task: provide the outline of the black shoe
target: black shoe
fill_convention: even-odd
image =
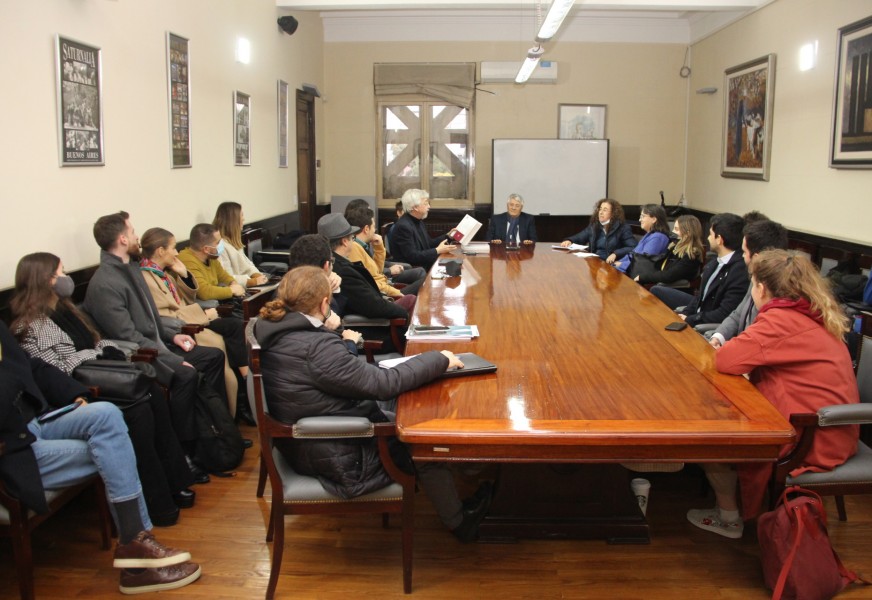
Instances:
[[[178,520],[180,512],[179,508],[175,508],[175,509],[167,513],[159,515],[149,515],[153,525],[157,527],[170,527],[176,524]]]
[[[177,507],[181,509],[185,509],[192,508],[195,502],[196,492],[188,488],[186,488],[178,492],[171,495]]]
[[[209,483],[210,479],[209,474],[205,471],[198,465],[188,456],[186,456],[186,460],[189,468],[194,478],[194,484],[202,484]]]
[[[249,426],[256,426],[256,422],[252,414],[248,404],[248,400],[247,396],[244,396],[244,403],[241,398],[237,403],[236,419],[235,420]]]
[[[462,502],[464,510],[474,510],[484,498],[489,498],[488,499],[492,498],[493,492],[493,484],[489,481],[483,481],[473,495],[467,498]]]
[[[492,497],[492,487],[489,482],[485,482],[479,488],[475,495],[482,494],[477,503],[468,508],[463,508],[463,519],[460,525],[453,529],[452,532],[461,542],[466,543],[473,541],[478,538],[478,527],[481,521],[486,515],[490,506]],[[467,501],[471,501],[476,497],[474,496]]]
[[[242,440],[244,449],[247,449],[252,447],[253,445],[253,441],[249,438],[243,438]]]

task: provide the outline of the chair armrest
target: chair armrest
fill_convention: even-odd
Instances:
[[[234,306],[227,304],[219,304],[215,307],[219,316],[219,317],[226,318],[231,317],[233,314]]]
[[[157,349],[151,348],[139,348],[130,358],[131,362],[141,362],[152,363],[157,359],[158,353]]]
[[[211,308],[217,308],[219,305],[219,301],[215,299],[205,300],[196,299],[195,302],[199,305],[205,310]]]
[[[342,322],[343,326],[352,328],[356,326],[383,327],[389,327],[391,323],[391,320],[386,318],[371,318],[355,314],[348,314],[342,317]]]
[[[198,333],[202,332],[204,329],[204,325],[194,324],[184,324],[181,329],[181,333],[192,337]]]
[[[363,348],[366,358],[367,362],[372,364],[375,360],[374,356],[376,351],[381,350],[383,346],[383,342],[380,340],[365,340],[363,344]]]
[[[860,403],[858,404],[834,405],[824,407],[819,410],[817,414],[818,418],[818,425],[822,427],[838,425],[865,424],[872,424],[872,404],[868,403]]]
[[[294,437],[300,439],[325,438],[360,437],[372,437],[374,433],[374,424],[364,417],[323,416],[325,417],[310,417],[298,420],[293,426]]]
[[[705,333],[709,331],[715,331],[720,324],[721,323],[701,323],[694,326],[694,330],[700,333]]]

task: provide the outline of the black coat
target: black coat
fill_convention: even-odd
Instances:
[[[681,313],[686,315],[686,322],[692,326],[702,323],[721,323],[741,302],[747,292],[749,281],[747,270],[741,251],[735,251],[728,262],[721,269],[709,287],[708,292],[703,300],[701,300],[708,281],[712,276],[717,266],[717,259],[710,260],[703,269],[699,293],[685,308]]]
[[[446,370],[449,360],[439,352],[427,352],[392,369],[385,369],[364,362],[350,352],[337,333],[314,325],[301,313],[289,313],[279,322],[257,320],[255,327],[255,335],[262,347],[261,361],[266,401],[271,415],[280,421],[291,424],[302,418],[316,416],[363,416],[375,422],[387,422],[387,418],[374,400],[386,400],[433,380]],[[374,438],[293,441],[291,445],[279,446],[280,451],[299,473],[318,477],[327,491],[345,498],[353,497],[374,491],[390,483],[390,479],[381,467]]]
[[[493,216],[490,221],[487,233],[487,241],[498,240],[506,241],[509,217],[508,213],[501,213]],[[536,242],[537,238],[533,216],[522,212],[519,216],[519,237],[521,242],[528,240]]]
[[[0,321],[0,439],[5,445],[5,453],[0,459],[0,477],[11,493],[31,509],[44,514],[48,509],[37,463],[31,445],[36,439],[27,428],[27,424],[32,418],[45,412],[54,407],[60,407],[71,403],[78,397],[89,397],[88,390],[63,372],[38,358],[30,358],[21,350],[5,324]]]
[[[404,262],[429,270],[436,261],[438,254],[435,248],[443,241],[449,238],[445,235],[434,238],[430,237],[422,220],[416,218],[409,213],[405,213],[393,226],[390,233],[390,248],[393,261]]]
[[[656,268],[640,272],[633,271],[633,276],[639,275],[639,282],[643,284],[654,283],[671,283],[681,280],[693,281],[699,274],[702,261],[686,255],[679,257],[674,252],[676,242],[672,241],[668,246],[666,256],[661,264],[655,266]]]
[[[356,314],[371,318],[405,318],[409,315],[405,309],[382,296],[375,281],[362,263],[358,262],[353,263],[346,258],[334,253],[335,262],[332,268],[342,279],[340,296],[344,299],[342,314]]]
[[[612,226],[603,237],[603,228],[598,222],[591,224],[582,231],[568,238],[572,243],[585,245],[589,245],[588,252],[594,253],[604,260],[613,253],[620,258],[631,252],[637,243],[630,226],[625,223],[620,223],[616,226]]]

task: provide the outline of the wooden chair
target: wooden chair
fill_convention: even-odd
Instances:
[[[817,430],[822,427],[855,424],[872,424],[872,337],[864,337],[857,373],[861,404],[828,406],[822,408],[815,414],[792,414],[789,421],[797,430],[798,442],[791,452],[777,462],[774,476],[770,486],[770,502],[775,502],[786,486],[798,485],[823,495],[835,496],[840,521],[847,521],[843,495],[856,494],[872,494],[872,449],[862,441],[858,442],[858,452],[843,464],[828,472],[820,473],[807,472],[794,477],[789,476],[790,471],[803,464],[803,460],[810,448]]]
[[[346,314],[342,319],[342,325],[347,328],[354,330],[365,327],[370,328],[388,328],[391,340],[396,350],[401,354],[405,352],[405,339],[401,329],[408,326],[408,318],[371,318],[360,315],[352,314]]]
[[[251,319],[246,328],[246,338],[249,350],[249,361],[253,384],[255,411],[261,447],[261,470],[268,474],[271,488],[271,508],[266,540],[273,542],[270,576],[266,594],[268,600],[274,597],[280,571],[284,547],[285,515],[308,514],[381,513],[386,528],[389,513],[402,514],[403,589],[406,594],[411,592],[413,530],[415,477],[400,470],[391,459],[388,444],[389,438],[396,435],[396,425],[392,423],[373,423],[362,417],[314,417],[302,419],[293,425],[284,424],[271,417],[266,409],[260,362],[260,347],[252,332],[257,319]],[[359,497],[344,499],[328,493],[316,478],[300,475],[294,471],[274,445],[276,439],[317,439],[350,437],[376,437],[381,461],[394,483],[380,490]],[[258,495],[262,497],[263,487],[259,486]]]
[[[82,483],[59,490],[46,491],[46,497],[50,512],[43,515],[37,514],[23,506],[15,497],[11,496],[2,481],[0,481],[0,537],[9,537],[12,541],[14,561],[19,584],[21,600],[31,600],[35,598],[33,574],[33,558],[31,542],[31,532],[40,524],[55,514],[59,509],[86,489],[91,489],[95,495],[100,522],[100,531],[102,539],[102,550],[110,549],[111,523],[105,488],[101,478],[97,474]],[[4,451],[0,445],[0,455]]]

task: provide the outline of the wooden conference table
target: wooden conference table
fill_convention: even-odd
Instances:
[[[677,317],[646,290],[598,258],[582,258],[543,244],[510,252],[496,245],[489,254],[465,257],[461,278],[429,279],[420,289],[413,322],[433,325],[476,324],[481,337],[467,342],[409,341],[407,355],[435,349],[475,353],[499,365],[497,373],[438,381],[402,396],[397,416],[399,438],[409,445],[415,460],[512,463],[502,468],[490,514],[481,527],[482,537],[604,537],[612,541],[647,541],[647,525],[629,490],[629,472],[613,463],[636,461],[655,462],[772,461],[782,445],[795,439],[792,427],[744,377],[719,374],[714,367],[714,349],[690,327],[677,333],[663,328]]]

